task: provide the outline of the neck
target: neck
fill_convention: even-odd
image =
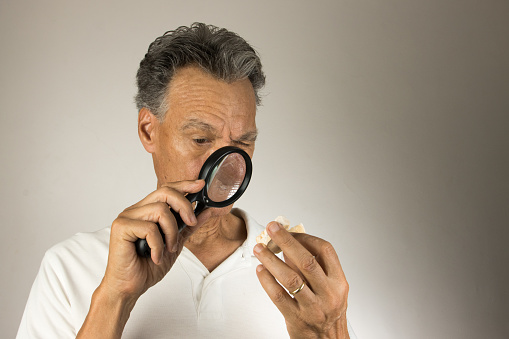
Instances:
[[[244,242],[247,237],[247,233],[246,226],[243,220],[230,213],[224,216],[212,217],[205,223],[186,241],[185,246],[211,271],[218,266],[238,248]]]
[[[246,229],[243,220],[229,213],[227,215],[210,217],[187,241],[186,244],[187,247],[192,246],[196,246],[205,247],[210,244],[216,244],[219,242],[227,242],[232,241],[245,240],[246,236]]]

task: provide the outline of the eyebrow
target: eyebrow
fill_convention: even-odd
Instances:
[[[196,119],[192,119],[182,126],[182,130],[186,131],[185,130],[194,128],[202,130],[211,132],[215,132],[216,130],[212,125]]]
[[[241,136],[238,140],[233,140],[236,141],[240,141],[255,142],[257,138],[258,134],[258,132],[259,131],[256,130],[248,132]]]
[[[180,128],[184,131],[186,130],[195,128],[201,130],[209,132],[216,134],[217,130],[211,125],[205,122],[201,121],[197,119],[191,119]],[[255,142],[257,138],[258,134],[258,130],[257,129],[247,132],[235,140],[231,140],[236,142],[240,141]]]

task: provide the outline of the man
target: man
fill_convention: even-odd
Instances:
[[[48,251],[32,289],[17,337],[140,338],[172,337],[179,338],[207,337],[298,338],[349,338],[346,316],[348,286],[334,248],[324,240],[305,234],[292,236],[275,221],[268,225],[267,232],[284,253],[285,262],[254,240],[264,229],[243,211],[230,207],[206,209],[197,219],[185,195],[203,189],[204,181],[196,179],[205,160],[218,148],[234,145],[253,155],[257,133],[255,118],[259,90],[265,81],[258,55],[244,40],[232,32],[203,24],[196,24],[166,33],[151,44],[137,74],[138,92],[136,99],[139,111],[138,132],[144,148],[152,154],[158,189],[139,202],[123,211],[108,229],[89,234],[79,234]],[[134,244],[137,239],[146,239],[151,249],[151,258],[138,257]],[[177,211],[188,226],[179,233],[171,210]]]

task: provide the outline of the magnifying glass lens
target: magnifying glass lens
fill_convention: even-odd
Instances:
[[[227,201],[236,193],[243,182],[246,174],[246,165],[245,160],[241,154],[237,153],[230,153],[214,168],[207,186],[207,194],[210,201],[219,202]]]

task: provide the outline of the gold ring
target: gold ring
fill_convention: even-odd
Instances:
[[[305,281],[303,281],[299,288],[298,288],[294,291],[289,293],[293,296],[294,296],[303,289],[305,285]]]

